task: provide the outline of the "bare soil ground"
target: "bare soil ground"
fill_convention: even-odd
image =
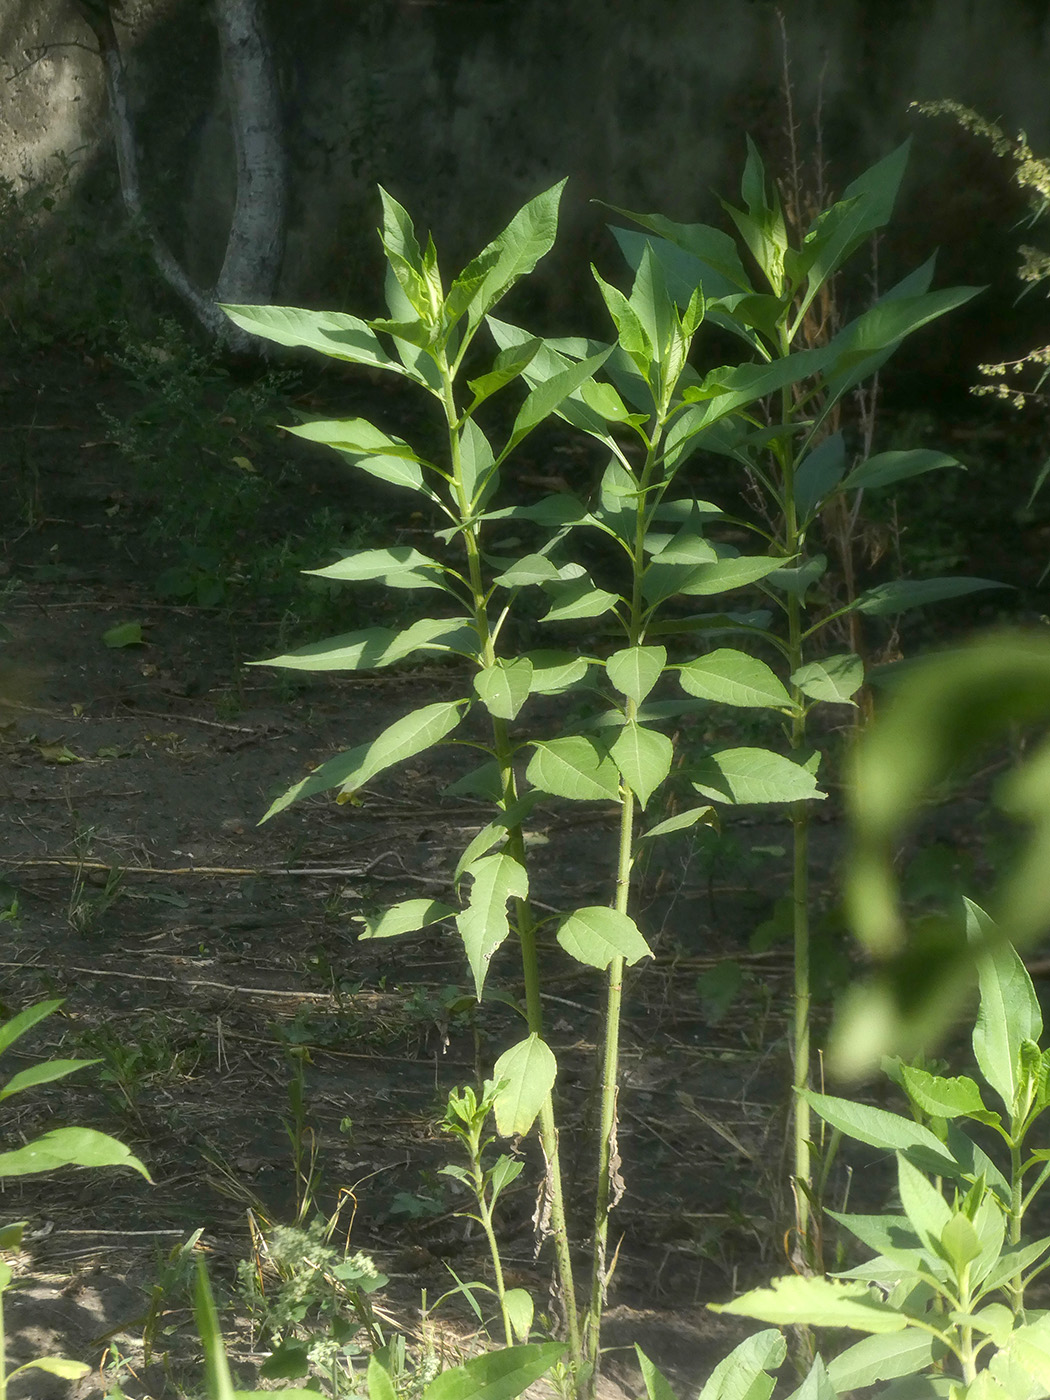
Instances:
[[[0,651],[0,984],[5,1012],[50,995],[66,998],[60,1012],[4,1059],[7,1073],[52,1050],[102,1061],[66,1084],[8,1103],[5,1145],[68,1121],[112,1131],[148,1163],[154,1186],[129,1173],[78,1173],[6,1183],[3,1216],[30,1221],[22,1290],[9,1299],[9,1344],[19,1360],[41,1345],[99,1364],[115,1343],[134,1368],[122,1381],[128,1397],[171,1397],[199,1371],[185,1293],[166,1298],[159,1358],[144,1364],[141,1323],[160,1258],[198,1227],[219,1290],[232,1288],[235,1263],[252,1252],[247,1212],[278,1221],[294,1215],[296,1182],[285,1124],[296,1057],[306,1056],[307,1118],[317,1141],[324,1207],[349,1190],[350,1248],[368,1251],[391,1281],[380,1302],[395,1326],[417,1330],[421,1289],[433,1300],[460,1278],[486,1278],[484,1255],[440,1169],[452,1151],[436,1127],[449,1087],[472,1081],[517,1033],[515,1012],[499,1002],[462,1010],[469,975],[449,929],[394,942],[358,942],[359,916],[405,896],[448,896],[456,856],[487,818],[480,804],[440,793],[463,769],[447,749],[383,777],[358,808],[318,799],[258,826],[271,797],[314,765],[424,701],[458,695],[465,678],[447,666],[302,682],[240,664],[272,650],[273,622],[249,604],[210,609],[157,602],[132,467],[108,443],[93,406],[102,397],[119,410],[120,387],[74,358],[21,366],[0,390],[4,487],[3,618],[11,638]],[[787,826],[775,812],[753,814],[733,829],[737,859],[716,871],[689,844],[672,844],[647,874],[640,911],[657,956],[629,981],[619,1148],[626,1191],[614,1218],[620,1249],[607,1333],[612,1378],[637,1394],[627,1348],[637,1340],[688,1394],[741,1333],[702,1307],[780,1266],[786,1063],[783,1018],[790,972],[785,944],[756,955],[746,940],[784,890]],[[599,988],[550,941],[543,954],[551,1034],[558,1056],[573,1207],[582,1219],[594,1154],[592,1069]],[[534,823],[540,904],[558,908],[608,899],[612,812],[551,804]],[[549,1267],[532,1240],[538,1165],[528,1144],[529,1165],[502,1216],[509,1266],[548,1309]],[[750,976],[745,995],[716,1027],[703,1015],[696,978],[730,951]],[[817,882],[830,903],[839,844],[835,796],[816,831]],[[245,1378],[259,1361],[241,1307],[225,1318]],[[109,649],[101,634],[127,620],[143,623],[144,645]],[[492,978],[516,993],[514,958],[507,949]],[[24,405],[49,384],[47,407],[31,419]],[[103,1394],[99,1373],[69,1394]],[[41,1379],[20,1394],[64,1394]]]

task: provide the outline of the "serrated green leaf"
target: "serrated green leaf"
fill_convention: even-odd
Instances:
[[[649,947],[633,919],[617,910],[604,906],[593,906],[575,910],[562,921],[557,934],[557,941],[576,961],[602,970],[606,969],[615,957],[622,957],[631,966],[643,957],[652,955]]]
[[[578,801],[599,800],[617,800],[619,796],[619,773],[613,760],[585,736],[569,736],[553,740],[538,742],[526,771],[526,778],[531,785],[553,795]]]
[[[943,1077],[903,1063],[900,1067],[901,1081],[909,1096],[925,1115],[930,1117],[950,1119],[961,1115],[968,1116],[986,1112],[979,1088],[975,1081],[965,1076]]]
[[[853,653],[846,653],[806,664],[792,674],[790,680],[804,695],[821,702],[855,705],[852,697],[864,682],[864,667],[862,659]]]
[[[818,789],[814,775],[801,765],[783,756],[762,749],[745,747],[720,751],[701,761],[692,771],[692,786],[703,795],[716,802],[747,803],[779,803],[824,798],[825,794]]]
[[[510,932],[506,903],[512,898],[524,899],[528,892],[528,877],[520,863],[504,851],[482,857],[468,869],[472,884],[467,908],[457,915],[457,923],[474,979],[477,997],[480,1002],[490,960]]]
[[[782,1326],[811,1326],[844,1327],[874,1334],[902,1331],[908,1324],[908,1319],[883,1301],[879,1295],[865,1285],[797,1275],[773,1280],[771,1288],[752,1290],[726,1305],[708,1305],[713,1311],[750,1317]]]
[[[665,646],[631,646],[610,655],[606,662],[606,670],[610,680],[616,689],[640,705],[658,681],[666,664],[667,654]]]
[[[642,727],[634,720],[629,720],[623,726],[610,749],[610,754],[628,787],[635,793],[642,808],[646,806],[651,795],[667,779],[674,757],[674,749],[671,740],[660,732]]]
[[[530,693],[533,674],[532,662],[525,657],[518,657],[507,660],[498,659],[489,667],[476,671],[473,678],[474,689],[490,714],[496,718],[514,720]]]
[[[795,709],[788,691],[767,664],[738,650],[723,647],[682,666],[678,677],[685,692],[699,698],[740,707],[769,707],[783,709]]]
[[[534,1033],[500,1055],[494,1067],[493,1077],[496,1082],[505,1081],[495,1096],[494,1110],[498,1132],[505,1138],[528,1133],[552,1089],[557,1073],[556,1059],[550,1049],[540,1037]]]
[[[374,740],[331,758],[306,777],[295,784],[273,802],[261,820],[265,822],[298,800],[340,787],[343,798],[348,799],[365,784],[386,769],[434,746],[460,723],[466,700],[448,702],[437,702],[415,711],[390,725]]]
[[[360,940],[389,938],[419,931],[435,923],[455,916],[456,910],[440,901],[421,898],[402,901],[392,906],[377,916],[357,916],[357,921],[364,924],[364,930],[358,936]]]

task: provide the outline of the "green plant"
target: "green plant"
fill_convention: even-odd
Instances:
[[[114,1138],[89,1128],[65,1127],[50,1130],[22,1146],[0,1152],[0,1180],[53,1171],[65,1166],[98,1167],[125,1166],[138,1172],[148,1181],[152,1179],[143,1163]],[[8,1382],[16,1375],[33,1369],[68,1379],[77,1379],[89,1373],[89,1366],[63,1358],[47,1357],[34,1359],[7,1373],[3,1311],[4,1295],[15,1285],[9,1264],[0,1259],[0,1400],[6,1400]],[[65,1058],[40,1061],[12,1075],[0,1088],[0,1101],[66,1077],[97,1061]],[[26,1008],[0,1025],[0,1055],[8,1051],[21,1037],[62,1005],[61,999],[53,999]],[[20,1250],[25,1220],[0,1225],[0,1251]]]
[[[420,653],[452,654],[470,665],[470,692],[425,706],[393,723],[376,738],[330,759],[272,803],[267,819],[297,800],[334,789],[351,804],[382,772],[443,742],[481,752],[482,763],[449,789],[491,801],[494,817],[463,852],[452,878],[459,903],[413,898],[366,922],[365,937],[388,938],[454,919],[480,1000],[495,951],[513,934],[519,947],[527,1036],[496,1059],[492,1107],[499,1134],[525,1133],[538,1120],[547,1172],[545,1190],[569,1350],[570,1387],[582,1397],[594,1392],[606,1287],[609,1214],[621,1190],[616,1143],[620,1011],[625,967],[650,951],[630,911],[639,857],[651,840],[710,820],[714,803],[786,803],[793,830],[795,1173],[797,1247],[803,1267],[817,1267],[808,1109],[811,986],[807,835],[810,802],[821,797],[806,720],[816,703],[850,704],[864,677],[857,654],[823,656],[814,641],[829,622],[854,612],[876,617],[991,585],[976,579],[905,580],[862,591],[835,608],[821,593],[828,562],[809,541],[826,503],[955,463],[942,453],[903,451],[853,460],[843,432],[827,433],[828,417],[848,392],[879,368],[906,335],[973,295],[969,288],[931,293],[932,259],[819,347],[793,348],[813,300],[837,267],[889,218],[907,154],[904,147],[863,176],[792,246],[756,149],[750,148],[742,186],[746,212],[726,206],[767,289],[756,291],[733,240],[718,230],[638,215],[646,234],[616,233],[635,275],[628,295],[594,273],[617,333],[616,343],[541,339],[492,315],[496,303],[554,242],[560,185],[535,198],[445,290],[432,239],[421,249],[407,211],[382,191],[388,315],[373,320],[287,308],[228,307],[234,323],[259,335],[400,375],[432,396],[446,424],[446,450],[436,461],[363,419],[311,421],[292,431],[334,448],[357,469],[415,493],[446,521],[427,553],[408,544],[360,551],[315,572],[323,578],[432,594],[441,603],[402,630],[372,626],[260,662],[306,672],[384,667]],[[574,1284],[552,1091],[558,1066],[544,1037],[537,913],[530,900],[526,828],[536,803],[553,800],[617,803],[620,829],[609,863],[610,902],[559,914],[556,939],[571,957],[606,974],[606,996],[590,1284],[581,1309]],[[609,459],[592,503],[565,491],[528,504],[498,505],[501,467],[511,453],[552,413],[599,442]],[[688,778],[704,801],[638,831],[645,809],[671,773],[675,752],[666,727],[713,704],[774,711],[783,720],[789,755],[752,745],[718,748],[689,763]],[[759,523],[732,517],[675,484],[689,458],[699,447],[733,460],[764,498]],[[605,628],[564,649],[511,650],[511,616],[536,588],[542,599],[541,628]],[[704,318],[738,336],[754,361],[698,373],[688,361]],[[500,448],[493,444],[488,401],[518,379],[528,391]],[[529,724],[528,701],[542,695],[583,697],[553,734]],[[773,610],[688,612],[691,602],[758,587]],[[597,532],[611,558],[600,585],[572,555],[581,530]],[[686,641],[711,643],[733,634],[773,655],[786,679],[751,652],[722,646],[682,658]],[[762,552],[745,556],[722,536],[745,527]],[[476,335],[485,325],[498,347],[492,361],[482,361]],[[466,721],[478,710],[488,732]]]
[[[903,1394],[909,1377],[925,1374],[938,1378],[951,1396],[1030,1397],[1045,1394],[1050,1378],[1050,1313],[1030,1310],[1025,1293],[1047,1266],[1050,1238],[1023,1239],[1024,1218],[1050,1175],[1050,1151],[1027,1143],[1050,1102],[1050,1052],[1039,1049],[1042,1019],[1034,989],[1022,961],[1007,942],[989,947],[989,919],[977,906],[967,902],[966,918],[971,944],[979,949],[980,1008],[971,1043],[983,1083],[1002,1102],[1001,1112],[988,1108],[983,1090],[970,1076],[949,1077],[893,1059],[888,1066],[891,1077],[905,1090],[913,1116],[908,1118],[841,1098],[810,1093],[811,1105],[837,1132],[895,1156],[901,1214],[831,1214],[876,1256],[830,1278],[787,1277],[715,1309],[785,1325],[845,1328],[868,1335],[828,1363],[826,1378],[838,1394],[890,1380],[880,1396]],[[1008,1158],[1002,1168],[961,1125],[967,1121],[998,1136]]]
[[[485,1152],[495,1139],[494,1135],[486,1136],[499,1085],[486,1080],[480,1100],[470,1086],[450,1092],[442,1128],[462,1144],[469,1162],[468,1169],[451,1163],[442,1168],[443,1173],[462,1183],[474,1197],[478,1214],[466,1213],[481,1225],[488,1244],[496,1284],[495,1291],[499,1304],[507,1347],[527,1339],[531,1333],[534,1311],[533,1301],[526,1289],[505,1287],[494,1213],[499,1195],[517,1179],[524,1167],[524,1162],[501,1154],[490,1167],[483,1162]],[[471,1284],[471,1290],[486,1289],[487,1285]]]

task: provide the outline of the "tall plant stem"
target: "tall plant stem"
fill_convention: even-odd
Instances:
[[[559,1138],[551,1093],[547,1095],[540,1113],[540,1136],[545,1161],[548,1216],[572,1369],[576,1375],[582,1370],[583,1354],[560,1167]],[[459,418],[448,360],[442,362],[442,402],[448,428],[453,491],[463,530],[475,624],[479,639],[481,666],[491,666],[495,660],[495,646],[488,618],[487,595],[482,574],[478,527],[473,521],[473,506],[463,480]],[[543,1020],[535,923],[531,903],[527,898],[514,900],[516,930],[520,951],[529,1031],[542,1038]],[[512,745],[505,720],[492,717],[493,747],[500,774],[502,805],[508,810],[517,798]],[[506,852],[525,867],[525,842],[520,824],[508,828]]]
[[[592,1394],[598,1371],[601,1323],[608,1280],[608,1232],[616,1154],[619,1049],[624,965],[624,958],[616,955],[610,963],[607,975],[604,1047],[590,1303],[586,1327],[587,1396]],[[644,632],[642,581],[645,567],[645,541],[650,507],[648,490],[656,467],[667,409],[667,396],[658,407],[654,429],[641,476],[636,511],[630,611],[627,621],[628,645],[639,646]],[[625,785],[622,792],[614,908],[627,915],[630,901],[634,835],[635,799],[633,791]],[[638,708],[635,698],[626,698],[625,723],[636,720]]]
[[[792,840],[792,921],[794,960],[792,1062],[793,1188],[796,1238],[806,1268],[819,1268],[819,1254],[811,1205],[812,1187],[811,1129],[810,1106],[803,1093],[810,1088],[811,1002],[809,900],[809,808],[806,802],[795,802],[791,808]],[[795,461],[793,444],[789,436],[781,453],[782,503],[785,553],[799,565],[798,556],[804,546],[804,531],[800,526],[795,499]],[[803,664],[802,603],[798,593],[792,589],[786,596],[789,671],[793,675]],[[806,742],[806,721],[803,695],[792,685],[791,694],[796,707],[790,726],[789,741],[793,753],[802,749]],[[790,388],[783,389],[781,400],[782,423],[788,424],[795,415]],[[791,350],[785,333],[778,350],[785,358]]]

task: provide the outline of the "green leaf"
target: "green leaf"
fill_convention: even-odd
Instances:
[[[531,689],[534,694],[554,695],[563,693],[573,687],[586,676],[590,664],[587,658],[570,652],[550,650],[536,650],[525,654],[533,666]]]
[[[102,633],[102,640],[106,647],[115,649],[144,644],[142,624],[137,622],[125,622],[110,628]]]
[[[373,1354],[369,1358],[367,1373],[368,1400],[398,1400],[397,1391],[392,1378],[386,1369]]]
[[[984,910],[969,900],[965,900],[968,942],[979,949],[977,958],[980,1004],[972,1038],[975,1057],[985,1079],[1002,1100],[1009,1116],[1014,1114],[1021,1087],[1021,1048],[1025,1041],[1038,1041],[1042,1031],[1041,1012],[1031,979],[1020,957],[1009,943],[997,937],[995,926]]]
[[[0,1101],[8,1098],[27,1089],[63,1078],[80,1069],[99,1063],[98,1059],[65,1059],[43,1061],[12,1076],[0,1090]]]
[[[63,997],[37,1003],[25,1008],[0,1026],[0,1053],[4,1052],[19,1038],[35,1025],[48,1016],[63,1004]]]
[[[388,355],[377,337],[362,320],[354,316],[330,311],[311,311],[298,308],[224,305],[220,308],[240,329],[286,346],[308,348],[337,359],[368,365],[405,374],[405,369]]]
[[[807,697],[826,703],[855,704],[851,698],[864,683],[864,667],[862,659],[853,653],[846,653],[803,665],[790,676],[791,683]]]
[[[524,899],[528,892],[528,878],[525,870],[518,861],[504,852],[481,857],[467,871],[472,880],[468,906],[457,917],[457,924],[474,979],[477,997],[480,1002],[490,960],[510,932],[506,905],[511,898]]]
[[[530,1294],[524,1288],[514,1288],[506,1290],[503,1301],[504,1308],[511,1325],[512,1334],[517,1342],[526,1342],[532,1329],[534,1314],[534,1305]],[[519,1168],[524,1165],[519,1163]]]
[[[884,1151],[907,1152],[914,1162],[933,1172],[954,1177],[959,1175],[958,1165],[938,1138],[926,1127],[882,1109],[807,1090],[804,1096],[815,1110],[824,1120],[850,1137]]]
[[[781,566],[782,560],[761,556],[749,557],[724,558],[712,563],[697,565],[679,592],[686,596],[711,596],[748,586],[767,577]]]
[[[498,475],[495,470],[495,458],[489,441],[474,419],[470,418],[464,424],[460,434],[460,475],[463,487],[472,508],[476,508],[494,490],[498,480]]]
[[[529,553],[522,556],[500,573],[494,576],[494,582],[508,588],[514,588],[551,582],[581,576],[583,571],[580,565],[557,566],[547,555],[539,553]],[[566,569],[572,572],[566,573]]]
[[[920,1373],[930,1366],[936,1358],[935,1341],[931,1335],[915,1328],[908,1328],[902,1332],[871,1335],[860,1340],[833,1359],[828,1366],[828,1376],[839,1394],[867,1387],[877,1382]]]
[[[287,654],[247,663],[256,666],[270,666],[313,672],[344,671],[377,669],[395,664],[417,652],[452,652],[469,657],[476,655],[478,644],[476,631],[469,618],[420,619],[403,630],[373,627],[312,643]]]
[[[891,581],[867,590],[858,597],[854,605],[857,610],[872,616],[894,615],[918,607],[967,595],[974,592],[1007,587],[1008,585],[985,579],[959,576],[933,579]]]
[[[910,1098],[927,1117],[950,1119],[960,1116],[971,1116],[987,1113],[977,1083],[968,1077],[943,1077],[903,1063],[900,1067],[901,1081]]]
[[[449,293],[448,304],[453,317],[469,309],[471,325],[476,325],[521,277],[528,274],[553,245],[557,233],[559,201],[566,182],[563,179],[525,204],[515,215],[503,231],[465,268]]]
[[[957,459],[946,454],[932,450],[915,449],[876,454],[862,462],[848,475],[843,483],[844,489],[875,489],[927,473],[932,470],[962,466]]]
[[[54,1170],[64,1166],[99,1167],[128,1167],[136,1171],[148,1181],[152,1181],[146,1166],[122,1144],[108,1135],[87,1128],[69,1127],[50,1131],[20,1148],[0,1154],[0,1178],[27,1175]]]
[[[8,1381],[29,1370],[38,1370],[64,1379],[77,1380],[91,1373],[92,1368],[84,1363],[74,1361],[63,1358],[46,1357],[32,1360],[10,1371],[7,1377]]]
[[[920,1170],[909,1161],[903,1152],[897,1156],[898,1180],[898,1189],[904,1213],[913,1229],[927,1248],[936,1253],[943,1232],[951,1222],[952,1212],[944,1198]]]
[[[271,804],[261,821],[266,821],[298,800],[339,787],[344,801],[373,778],[388,768],[430,748],[439,742],[460,723],[465,700],[430,704],[394,722],[375,739],[329,759],[313,772],[292,786]]]
[[[529,1343],[497,1350],[474,1358],[462,1365],[442,1371],[423,1393],[423,1400],[513,1400],[547,1372],[564,1355],[565,1347],[560,1343]]]
[[[700,1393],[698,1400],[769,1400],[775,1385],[774,1379],[766,1373],[779,1369],[786,1357],[786,1343],[781,1333],[774,1329],[767,1329],[754,1334],[737,1345],[715,1368]]]
[[[498,1083],[503,1082],[494,1099],[494,1111],[498,1132],[505,1137],[527,1134],[551,1091],[556,1077],[557,1069],[556,1059],[548,1046],[537,1034],[532,1033],[524,1040],[511,1047],[498,1058],[494,1067],[493,1080]]]
[[[525,656],[508,660],[497,659],[492,666],[476,671],[473,680],[474,689],[490,714],[499,719],[514,720],[530,693],[533,671],[532,663]]]
[[[674,757],[674,748],[670,739],[660,732],[642,727],[634,720],[629,720],[624,725],[610,749],[610,756],[616,764],[626,784],[636,795],[642,808],[646,806],[651,795],[667,779]]]
[[[645,1354],[639,1345],[635,1344],[636,1355],[646,1389],[648,1400],[678,1400],[674,1392],[666,1379]]]
[[[1033,1242],[1004,1250],[982,1281],[982,1292],[989,1293],[1001,1287],[1006,1281],[1024,1273],[1050,1250],[1050,1236]]]
[[[593,742],[584,736],[569,736],[563,738],[538,742],[526,771],[526,778],[531,785],[553,795],[578,801],[599,800],[619,800],[619,773],[613,760],[597,748]]]
[[[941,1230],[939,1241],[941,1253],[952,1265],[957,1277],[961,1277],[966,1266],[978,1258],[982,1250],[981,1242],[973,1225],[963,1213],[955,1212]]]
[[[358,936],[360,940],[389,938],[419,931],[433,924],[455,916],[456,910],[440,901],[423,898],[400,901],[377,916],[356,916],[356,921],[364,924],[365,928]]]
[[[846,469],[846,451],[842,432],[835,432],[822,440],[815,448],[806,455],[796,469],[794,481],[794,495],[797,514],[801,521],[808,520],[829,495],[839,486]]]
[[[814,775],[806,768],[786,757],[758,748],[743,747],[725,750],[710,756],[695,766],[692,772],[692,783],[695,789],[714,802],[749,803],[793,802],[810,799],[822,799],[826,795],[817,788]]]
[[[902,1331],[908,1324],[908,1319],[881,1299],[875,1291],[860,1283],[843,1283],[828,1279],[796,1275],[773,1280],[771,1288],[752,1290],[728,1304],[708,1305],[712,1311],[750,1317],[782,1326],[844,1327],[874,1334]]]
[[[564,621],[591,618],[603,615],[615,607],[619,600],[619,594],[596,587],[588,575],[562,583],[551,583],[545,590],[552,601],[547,612],[540,618],[541,622]]]
[[[681,667],[679,679],[685,692],[699,698],[740,707],[767,707],[791,710],[796,709],[787,690],[767,664],[738,650],[722,647]]]
[[[801,565],[793,567],[784,567],[771,572],[767,577],[768,585],[795,597],[804,602],[809,591],[826,573],[827,559],[824,554],[817,554]]]
[[[522,374],[543,342],[538,338],[534,337],[519,346],[513,346],[498,352],[490,371],[474,380],[468,381],[468,387],[474,397],[468,411],[472,413],[476,407]]]
[[[516,448],[525,437],[554,412],[589,379],[593,376],[609,356],[612,346],[561,371],[540,383],[529,394],[516,417],[508,443],[500,455],[500,461]]]
[[[691,828],[697,824],[716,825],[715,809],[710,804],[680,812],[664,820],[638,836],[639,841],[653,839]]]
[[[604,971],[615,957],[621,957],[631,966],[643,957],[653,955],[634,920],[626,914],[605,906],[593,906],[576,909],[562,921],[557,934],[557,941],[576,961]]]
[[[439,280],[429,275],[428,262],[433,267],[432,258],[424,259],[416,237],[412,220],[403,206],[379,185],[383,211],[383,225],[381,237],[390,267],[408,301],[416,313],[429,325],[435,321],[443,299]],[[428,248],[428,255],[432,250],[432,242]]]
[[[204,1351],[204,1370],[205,1388],[211,1400],[236,1400],[224,1345],[217,1311],[209,1282],[204,1257],[198,1257],[197,1270],[194,1293],[194,1312],[197,1329]]]
[[[292,434],[308,441],[328,446],[340,452],[357,468],[376,478],[420,493],[432,500],[438,499],[433,490],[425,484],[421,465],[416,455],[404,440],[390,437],[363,418],[339,420],[316,420],[286,429]]]
[[[616,689],[640,705],[658,681],[666,664],[667,656],[666,647],[661,646],[634,646],[614,653],[606,660],[606,669],[610,680]]]
[[[304,572],[321,577],[347,581],[383,581],[388,587],[403,589],[444,588],[444,566],[409,546],[395,546],[390,548],[359,551],[323,568]]]

